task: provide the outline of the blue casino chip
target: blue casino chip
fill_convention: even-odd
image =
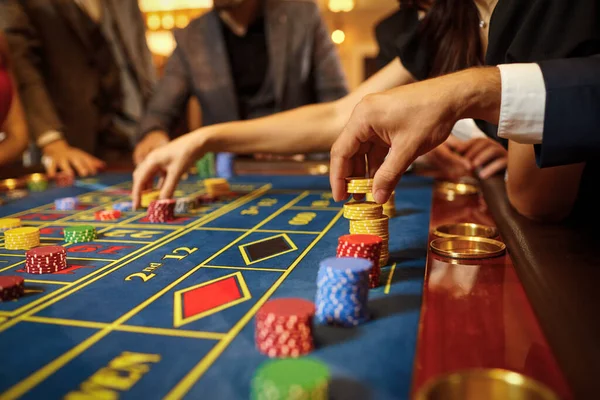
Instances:
[[[113,204],[112,208],[113,210],[117,210],[123,212],[125,212],[132,211],[133,207],[133,206],[132,202],[121,202]]]
[[[349,327],[358,325],[369,320],[368,304],[369,278],[369,273],[372,267],[372,262],[366,259],[354,258],[329,258],[321,261],[317,279],[316,312],[315,321],[319,323]]]
[[[55,199],[55,203],[54,201],[56,211],[57,210],[64,211],[69,211],[76,210],[77,207],[79,203],[78,199],[75,197],[66,197],[68,198],[63,198]]]

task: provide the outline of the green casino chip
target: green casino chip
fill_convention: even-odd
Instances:
[[[330,374],[328,367],[321,361],[310,358],[289,358],[270,360],[262,364],[255,373],[251,386],[251,400],[326,400],[328,396],[328,385]]]
[[[93,226],[85,225],[79,226],[72,226],[66,227],[63,229],[65,242],[71,243],[75,243],[88,242],[94,240],[96,236],[95,228]]]

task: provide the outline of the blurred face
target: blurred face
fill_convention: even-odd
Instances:
[[[238,6],[243,2],[246,0],[213,0],[214,8],[214,9],[219,10],[225,10],[237,7]]]

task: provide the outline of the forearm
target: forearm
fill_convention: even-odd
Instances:
[[[583,171],[585,164],[576,164],[565,166],[539,169],[536,164],[533,147],[532,145],[520,144],[510,141],[509,146],[507,192],[509,200],[514,208],[523,215],[531,219],[545,221],[560,221],[569,215],[576,200]]]
[[[197,136],[200,142],[205,143],[207,151],[219,152],[224,151],[241,154],[262,153],[294,154],[301,153],[328,152],[347,119],[337,102],[332,102],[307,106],[259,119],[215,125],[200,129],[191,134]]]
[[[343,129],[355,107],[366,95],[390,89],[394,87],[410,83],[415,81],[397,58],[362,84],[350,94],[337,101],[306,106],[260,119],[216,125],[197,130],[191,134],[196,136],[197,146],[207,146],[205,151],[223,151],[239,153],[269,153],[292,154],[318,152],[327,152]]]
[[[497,67],[486,67],[484,68],[473,68],[452,74],[438,79],[442,79],[446,80],[443,91],[448,95],[450,106],[450,110],[455,113],[457,119],[470,118],[484,120],[494,124],[498,124],[500,112],[501,100],[501,81],[500,72]]]

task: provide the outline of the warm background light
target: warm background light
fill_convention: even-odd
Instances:
[[[167,57],[171,54],[175,47],[175,41],[173,36],[171,32],[167,31],[155,31],[147,33],[147,40],[150,51],[154,54],[158,56]]]
[[[329,0],[328,5],[329,10],[333,12],[348,12],[352,11],[355,5],[353,0]]]
[[[369,75],[373,73],[373,58],[378,54],[378,49],[374,35],[375,24],[398,9],[398,0],[314,0],[318,5],[329,30],[331,39],[338,47],[340,58],[349,83],[350,88],[355,88],[363,82],[369,70]],[[138,0],[142,11],[146,19],[148,44],[153,54],[159,75],[163,73],[166,62],[176,45],[173,35],[173,30],[185,28],[191,21],[210,11],[213,6],[213,0]]]
[[[175,26],[175,22],[174,18],[172,14],[164,14],[162,18],[162,28],[166,30],[171,30]]]
[[[333,31],[331,37],[333,42],[337,44],[342,44],[345,40],[345,35],[344,31],[338,29],[338,30]]]
[[[140,9],[144,12],[169,11],[186,9],[211,8],[213,4],[212,0],[139,0]]]

